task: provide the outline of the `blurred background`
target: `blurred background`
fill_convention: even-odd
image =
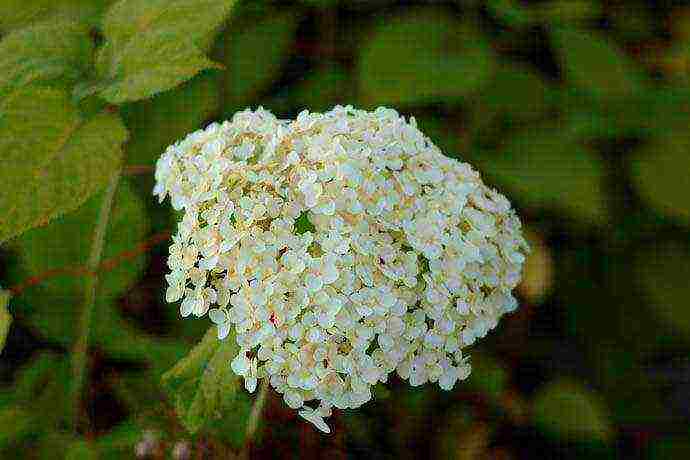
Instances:
[[[506,193],[523,219],[532,250],[519,291],[520,309],[502,320],[498,329],[472,348],[473,374],[449,393],[432,386],[413,388],[396,378],[376,390],[376,400],[355,411],[337,411],[333,417],[334,435],[324,436],[305,423],[274,394],[269,396],[256,443],[243,453],[254,458],[484,459],[571,458],[690,458],[690,48],[690,2],[677,0],[470,0],[460,1],[314,0],[273,2],[240,0],[213,45],[212,57],[226,68],[204,72],[179,87],[120,109],[131,136],[125,148],[127,164],[107,233],[100,283],[91,324],[84,398],[79,407],[71,407],[69,352],[74,346],[85,276],[78,268],[85,263],[102,194],[49,225],[27,232],[0,248],[0,284],[12,294],[9,309],[13,318],[0,359],[0,458],[235,458],[252,398],[240,394],[232,412],[222,413],[191,435],[177,416],[175,400],[160,383],[160,377],[202,339],[209,321],[178,318],[177,307],[164,302],[167,246],[177,218],[167,203],[159,206],[152,196],[152,166],[166,146],[190,132],[247,107],[263,106],[283,118],[292,118],[302,110],[322,111],[343,103],[371,109],[384,104],[416,118],[419,126],[447,155],[475,164],[486,182]],[[100,41],[100,17],[112,1],[26,1],[21,14],[6,14],[0,4],[0,34],[56,14],[79,17],[92,27],[95,42]],[[74,431],[68,421],[76,410],[81,420]]]

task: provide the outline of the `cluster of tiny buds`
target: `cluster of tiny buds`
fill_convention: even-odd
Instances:
[[[485,185],[472,166],[447,157],[417,129],[414,118],[407,120],[392,109],[380,108],[372,112],[337,106],[325,114],[303,112],[293,121],[281,121],[264,109],[239,111],[230,121],[212,124],[169,147],[157,162],[155,193],[162,200],[168,195],[175,209],[184,211],[169,252],[166,299],[180,304],[181,316],[208,316],[217,327],[219,340],[236,340],[240,351],[230,364],[234,372],[243,377],[247,390],[254,391],[258,379],[267,379],[290,407],[325,433],[330,431],[324,420],[334,408],[355,408],[372,399],[372,386],[386,381],[393,371],[414,386],[432,381],[447,391],[471,373],[465,348],[494,328],[502,315],[518,307],[511,290],[518,284],[528,247],[522,235],[521,223],[505,197]]]

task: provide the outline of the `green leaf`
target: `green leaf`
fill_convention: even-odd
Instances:
[[[111,431],[99,437],[95,440],[94,445],[98,452],[99,458],[106,459],[121,459],[131,455],[137,444],[142,438],[142,433],[144,430],[141,425],[132,419],[119,424]]]
[[[487,9],[492,15],[509,25],[515,27],[523,27],[531,25],[537,22],[539,18],[537,13],[532,9],[522,6],[520,0],[487,0]]]
[[[20,370],[8,397],[0,391],[0,449],[7,444],[15,442],[29,435],[37,435],[56,428],[63,420],[68,411],[67,384],[69,380],[69,362],[61,356],[50,353],[42,353]]]
[[[654,313],[666,324],[675,330],[690,337],[690,311],[687,307],[687,300],[690,293],[690,286],[687,281],[690,274],[690,251],[687,246],[671,242],[664,242],[642,250],[635,256],[635,275],[652,304]]]
[[[505,364],[501,362],[496,358],[486,353],[474,352],[471,357],[472,371],[466,383],[469,387],[474,389],[489,397],[495,402],[502,396],[507,387],[509,377]]]
[[[217,339],[216,327],[211,327],[197,346],[162,377],[163,386],[173,398],[177,413],[183,424],[190,432],[194,433],[205,427],[216,425],[218,419],[232,415],[236,416],[234,423],[223,427],[227,431],[236,431],[242,434],[245,428],[242,415],[249,410],[249,399],[244,392],[241,378],[231,370],[230,363],[239,351],[233,332],[222,341]]]
[[[547,86],[544,80],[535,72],[530,69],[505,63],[505,65],[501,65],[494,78],[481,92],[479,105],[477,109],[495,114],[506,114],[514,118],[530,120],[541,118],[548,107],[545,95]]]
[[[690,457],[690,441],[687,436],[687,434],[683,435],[672,435],[663,437],[652,441],[648,450],[649,454],[647,458],[651,460],[659,460],[680,459]]]
[[[423,10],[396,17],[379,24],[370,40],[367,40],[359,61],[359,88],[363,102],[369,105],[384,104],[398,105],[456,101],[476,91],[490,80],[494,67],[494,54],[485,39],[476,31],[441,11]]]
[[[15,284],[31,277],[39,277],[52,272],[52,276],[46,276],[39,286],[27,289],[21,296],[28,305],[26,319],[48,338],[69,347],[74,340],[84,293],[84,274],[79,272],[88,259],[90,244],[103,195],[98,193],[76,212],[69,214],[45,227],[30,230],[17,240],[14,246],[18,254],[19,267],[10,267],[10,276]],[[143,202],[127,181],[122,180],[116,192],[113,208],[106,233],[96,301],[92,321],[90,343],[101,347],[113,357],[123,359],[148,359],[159,372],[180,356],[183,347],[172,340],[156,339],[141,332],[123,319],[116,307],[117,300],[142,275],[146,262],[146,254],[134,252],[139,244],[146,240],[149,226]]]
[[[75,209],[106,184],[112,173],[121,164],[121,146],[127,137],[127,131],[117,115],[112,113],[101,113],[89,119],[83,119],[65,92],[52,89],[28,88],[13,93],[0,108],[0,165],[5,179],[0,186],[0,242],[15,236],[30,228],[44,224],[60,215]]]
[[[642,137],[666,135],[673,130],[684,130],[690,122],[690,88],[684,87],[667,87],[661,89],[645,90],[628,98],[603,101],[590,97],[581,91],[569,89],[555,94],[555,103],[562,107],[568,107],[567,124],[563,127],[568,133],[585,139],[604,138],[613,139],[627,137]]]
[[[0,31],[6,32],[18,29],[37,22],[49,20],[54,21],[66,20],[79,22],[89,26],[97,26],[104,11],[114,0],[4,0],[0,5]],[[60,37],[52,36],[53,40]]]
[[[76,440],[70,444],[64,454],[65,460],[92,460],[98,459],[98,452],[93,448],[91,444],[85,440]]]
[[[178,89],[157,95],[151,99],[137,102],[126,106],[123,111],[123,117],[132,134],[126,149],[127,163],[139,165],[153,165],[169,145],[201,127],[202,123],[218,112],[220,105],[220,79],[217,73],[200,75]]]
[[[586,224],[602,224],[606,222],[607,214],[604,183],[605,169],[602,160],[571,136],[564,135],[558,124],[554,124],[524,131],[511,139],[497,152],[491,153],[473,154],[473,163],[489,176],[489,180],[526,205],[541,208],[556,208]]]
[[[593,32],[564,28],[556,28],[552,31],[553,45],[560,57],[562,66],[567,80],[576,86],[588,90],[596,98],[621,97],[634,96],[644,89],[645,79],[634,63],[622,50],[605,38]]]
[[[330,109],[338,104],[343,105],[351,104],[354,97],[354,87],[352,83],[352,77],[345,69],[335,65],[328,65],[317,69],[299,81],[283,90],[271,103],[267,104],[271,109],[279,113],[294,110],[300,111],[306,109],[312,112],[323,112]]]
[[[215,33],[224,22],[235,0],[121,0],[109,10],[104,21],[105,44],[99,52],[96,66],[102,79],[100,84],[104,86],[100,93],[108,101],[115,104],[146,98],[160,92],[168,90],[189,79],[204,69],[220,67],[204,56]]]
[[[117,68],[114,72],[112,83],[100,91],[101,96],[111,103],[118,104],[147,98],[157,93],[168,90],[193,77],[203,70],[220,67],[209,59],[197,48],[183,41],[179,41],[175,34],[166,32],[155,34],[151,34],[133,44],[135,51],[124,53],[117,64]]]
[[[32,26],[9,34],[0,41],[0,100],[14,90],[19,89],[31,83],[47,82],[61,78],[64,82],[73,83],[87,71],[93,50],[93,46],[87,27],[78,23],[61,21],[51,21]]]
[[[19,406],[0,407],[0,449],[5,447],[31,433],[32,425],[34,422],[32,415],[28,410]]]
[[[302,212],[295,222],[294,228],[297,235],[301,235],[307,232],[311,232],[313,233],[317,230],[311,221],[310,221],[308,212]]]
[[[9,307],[10,292],[0,289],[0,354],[4,348],[5,343],[8,335],[12,320],[12,318],[9,312]]]
[[[267,19],[249,22],[251,26],[244,28],[231,30],[226,33],[224,39],[224,61],[227,72],[224,104],[229,112],[233,112],[247,104],[274,81],[281,67],[287,58],[298,24],[299,16],[290,12],[270,15]]]
[[[571,24],[591,22],[595,20],[602,15],[602,6],[599,0],[552,0],[536,6],[537,14],[543,22],[554,24]]]
[[[665,215],[671,216],[686,224],[690,224],[690,202],[685,184],[687,171],[690,171],[690,140],[684,132],[672,132],[663,137],[655,139],[643,148],[639,149],[631,159],[631,178],[638,191],[645,201]]]
[[[611,423],[606,408],[597,395],[578,382],[562,379],[547,384],[540,389],[535,397],[533,409],[534,413],[534,421],[538,427],[547,433],[562,439],[574,441],[582,441],[597,440],[606,441],[611,439],[614,433],[614,428]]]

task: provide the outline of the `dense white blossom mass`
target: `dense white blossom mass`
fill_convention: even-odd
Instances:
[[[208,316],[217,327],[219,339],[237,340],[240,351],[230,364],[234,372],[243,377],[247,390],[254,391],[258,379],[266,378],[289,406],[324,432],[330,432],[324,420],[336,408],[356,408],[371,399],[372,386],[387,379],[393,371],[414,386],[432,382],[447,390],[470,374],[470,365],[464,349],[497,325],[500,317],[518,306],[511,292],[518,282],[528,248],[521,231],[521,223],[505,197],[482,183],[479,174],[469,165],[447,157],[417,129],[414,117],[407,121],[394,110],[383,108],[370,112],[339,106],[324,114],[303,112],[293,121],[281,121],[262,108],[236,113],[231,121],[212,124],[169,147],[157,162],[155,194],[162,200],[169,195],[175,209],[185,211],[170,249],[167,302],[181,301],[181,316]]]

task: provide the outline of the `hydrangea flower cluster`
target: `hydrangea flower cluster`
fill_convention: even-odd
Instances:
[[[468,165],[447,157],[417,129],[414,117],[407,121],[393,109],[381,108],[371,112],[338,106],[325,114],[302,112],[294,121],[281,121],[264,109],[241,111],[222,124],[214,123],[167,148],[157,164],[155,193],[162,200],[169,195],[175,209],[185,211],[170,249],[167,302],[181,301],[180,315],[210,316],[222,341],[232,331],[241,351],[230,364],[234,372],[243,377],[247,390],[254,391],[258,379],[266,378],[289,406],[326,433],[330,431],[324,420],[334,408],[355,408],[372,399],[372,385],[386,381],[393,371],[414,386],[432,382],[447,390],[470,374],[471,367],[463,350],[496,326],[500,317],[518,306],[510,291],[518,284],[527,248],[519,220],[506,198],[483,184],[478,173]]]

